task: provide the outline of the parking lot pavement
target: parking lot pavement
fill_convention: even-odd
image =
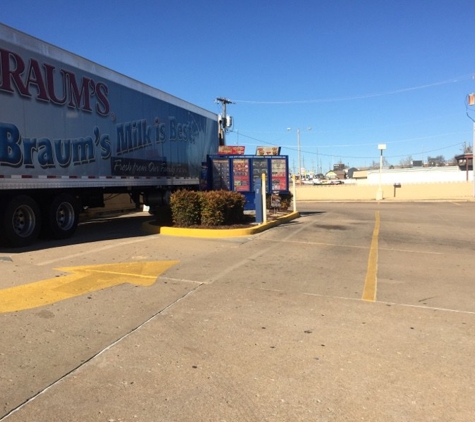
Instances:
[[[79,244],[13,253],[0,252],[12,261],[1,261],[2,273],[14,285],[53,275],[56,267],[139,261],[177,261],[148,288],[124,284],[29,311],[0,314],[2,340],[0,389],[4,416],[0,421],[242,421],[343,421],[429,421],[472,421],[475,410],[473,398],[475,373],[468,359],[475,353],[475,296],[470,265],[474,252],[473,203],[399,204],[325,204],[300,204],[300,218],[249,238],[229,239],[201,239],[137,234],[135,222],[126,227],[113,221],[101,241],[95,228],[93,242],[83,233]],[[376,294],[374,300],[363,300],[375,236],[377,240]],[[127,237],[113,237],[119,228]]]

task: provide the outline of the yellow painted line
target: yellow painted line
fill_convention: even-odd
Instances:
[[[372,239],[369,256],[366,276],[362,299],[366,301],[370,301],[374,302],[376,300],[377,286],[378,255],[378,245],[380,225],[380,215],[379,211],[376,211],[375,220],[375,224],[373,232]]]
[[[139,262],[72,267],[55,268],[70,274],[20,286],[0,290],[0,313],[4,313],[36,308],[110,287],[127,283],[135,285],[152,286],[160,275],[180,261],[149,261],[145,262]]]

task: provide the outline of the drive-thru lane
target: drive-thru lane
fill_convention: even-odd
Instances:
[[[29,310],[1,314],[0,376],[1,421],[96,421],[297,420],[383,420],[388,421],[443,420],[471,421],[475,408],[472,398],[474,373],[468,358],[475,353],[475,300],[470,264],[474,252],[473,203],[390,204],[382,203],[299,204],[302,217],[255,236],[225,239],[200,239],[140,234],[141,217],[80,227],[77,244],[48,244],[44,249],[17,251],[0,250],[2,276],[0,290],[59,276],[57,268],[140,262],[175,261],[154,283],[147,287],[126,283]],[[375,238],[378,242],[374,301],[364,299]]]

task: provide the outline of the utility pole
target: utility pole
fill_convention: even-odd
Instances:
[[[300,150],[300,130],[298,127],[297,132],[297,143],[298,161],[298,166],[299,182],[298,182],[301,186],[302,182],[302,172]]]
[[[472,142],[472,168],[473,190],[473,195],[475,198],[475,154],[474,150],[475,146],[475,121],[470,115],[468,109],[469,106],[474,106],[475,104],[475,93],[472,93],[467,95],[466,103],[467,111],[466,113],[468,117],[472,120],[473,135]],[[467,161],[467,169],[468,167],[468,163],[469,161],[467,149],[465,145],[464,146],[464,152],[465,158]]]
[[[220,133],[222,136],[222,144],[225,145],[225,135],[227,128],[231,126],[231,124],[228,124],[228,117],[226,113],[226,108],[227,104],[235,104],[231,101],[223,97],[217,97],[216,101],[222,104],[222,113],[220,125],[219,129]]]
[[[297,143],[298,165],[298,172],[297,172],[299,179],[298,184],[302,184],[302,173],[301,175],[302,166],[300,152],[300,128],[297,128]],[[307,131],[309,131],[313,129],[311,127],[307,127]],[[290,127],[286,129],[289,131],[292,129]]]

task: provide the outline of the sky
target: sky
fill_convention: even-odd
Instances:
[[[473,145],[475,108],[467,105],[466,96],[475,91],[475,2],[471,0],[279,0],[242,0],[231,2],[220,2],[205,0],[184,1],[140,0],[83,0],[79,2],[52,0],[18,0],[4,2],[1,7],[0,22],[79,55],[215,113],[221,113],[222,107],[217,98],[228,98],[227,114],[233,117],[233,126],[226,135],[226,144],[245,146],[245,154],[254,154],[257,146],[280,146],[282,155],[288,155],[291,169],[298,168],[300,151],[300,165],[308,171],[326,172],[339,162],[359,169],[380,161],[379,144],[387,145],[382,155],[388,164],[397,165],[409,159],[427,161],[428,157],[443,156],[446,160],[463,152],[464,145]]]

